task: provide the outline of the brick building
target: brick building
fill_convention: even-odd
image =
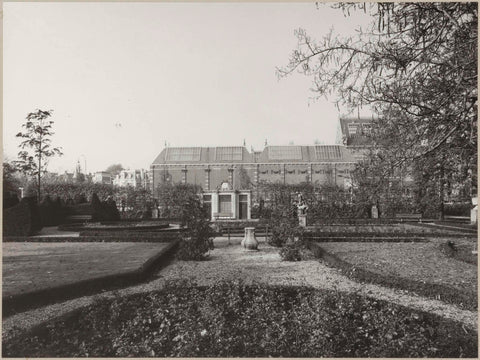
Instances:
[[[341,186],[348,186],[350,179],[349,174],[357,161],[346,146],[340,145],[323,145],[301,146],[288,145],[290,146],[268,146],[259,152],[250,152],[244,147],[166,147],[151,164],[151,184],[155,190],[159,184],[166,182],[195,184],[201,186],[204,191],[218,189],[222,183],[228,182],[234,190],[240,190],[248,189],[262,181],[295,184],[306,182],[322,184],[327,182]]]

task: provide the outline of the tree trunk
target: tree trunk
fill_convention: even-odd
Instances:
[[[445,155],[443,155],[441,164],[440,168],[439,189],[439,201],[440,199],[439,208],[439,220],[443,221],[444,219],[444,198],[445,178],[444,163],[445,159]]]
[[[38,197],[37,202],[40,203],[41,199],[41,157],[39,157],[39,161],[38,176],[38,193]]]

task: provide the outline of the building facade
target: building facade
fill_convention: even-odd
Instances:
[[[250,152],[244,147],[176,147],[163,149],[151,165],[151,185],[153,190],[163,183],[181,183],[198,185],[205,191],[219,189],[222,183],[230,183],[233,190],[243,190],[250,189],[262,182],[278,182],[286,184],[296,184],[307,182],[320,184],[329,183],[341,186],[348,186],[350,182],[350,172],[354,167],[357,161],[348,148],[342,145],[326,145],[298,146],[291,145],[287,146],[267,146],[262,152]]]
[[[150,187],[149,180],[149,175],[148,171],[143,169],[139,170],[123,170],[118,173],[113,180],[113,185],[123,187],[130,186],[135,188],[139,188],[139,187],[147,189]]]
[[[113,177],[112,176],[110,173],[102,171],[98,172],[97,172],[94,174],[92,179],[93,183],[106,184],[112,184]]]

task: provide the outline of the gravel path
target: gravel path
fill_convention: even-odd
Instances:
[[[316,288],[352,292],[374,298],[388,301],[439,315],[443,317],[461,322],[466,326],[477,331],[478,313],[460,309],[452,305],[439,301],[412,295],[404,291],[391,289],[377,285],[369,284],[361,284],[349,279],[336,270],[328,267],[317,260],[309,260],[298,262],[282,262],[278,254],[278,249],[269,246],[260,239],[259,252],[244,251],[239,245],[241,238],[231,239],[230,245],[225,238],[216,238],[215,243],[215,249],[211,253],[210,260],[202,262],[195,262],[175,261],[157,274],[157,278],[147,283],[131,287],[117,291],[121,295],[125,295],[161,289],[166,281],[188,278],[200,285],[208,285],[224,280],[241,279],[247,283],[258,282],[258,283],[311,286]],[[111,297],[116,293],[112,291],[93,296],[88,296],[32,310],[3,319],[3,339],[13,336],[17,330],[24,330],[45,321],[66,313],[80,307],[87,305],[100,296]]]

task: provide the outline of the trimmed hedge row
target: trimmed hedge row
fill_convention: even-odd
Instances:
[[[353,242],[351,241],[358,242],[389,242],[393,243],[398,242],[430,242],[427,239],[419,237],[379,237],[381,236],[375,237],[365,237],[359,236],[354,238],[350,237],[335,237],[313,237],[305,238],[305,240],[313,241],[318,242]]]
[[[324,232],[320,231],[316,232],[308,231],[304,233],[304,239],[327,238],[332,237],[355,238],[360,237],[367,238],[374,238],[378,237],[385,238],[393,238],[397,237],[408,238],[436,237],[443,234],[431,232],[377,232]],[[468,233],[461,233],[462,237],[474,236],[474,234]],[[461,234],[450,233],[446,233],[445,236],[459,235]]]
[[[95,303],[42,324],[27,332],[23,332],[3,342],[3,354],[7,357],[228,357],[388,357],[396,358],[415,357],[477,358],[478,352],[477,333],[472,329],[467,330],[459,323],[428,313],[414,310],[392,303],[351,294],[301,287],[253,285],[222,283],[207,287],[198,287],[180,283],[176,285],[167,284],[164,290],[110,299],[98,299]]]
[[[75,237],[38,237],[16,236],[8,236],[3,238],[3,242],[37,242],[48,243],[71,242],[172,242],[180,238],[180,233],[176,233],[148,235],[138,234],[119,236],[102,235],[94,236],[96,235],[91,236],[91,235]]]
[[[10,208],[4,210],[3,215],[3,236],[26,236],[31,235],[38,231],[42,228],[38,207],[35,198],[23,198],[20,203]]]
[[[134,232],[142,232],[156,230],[160,230],[168,228],[170,224],[164,224],[140,226],[116,226],[112,225],[100,226],[86,226],[80,223],[75,224],[63,224],[58,227],[59,230],[66,231],[94,232],[97,233],[106,233],[127,232],[125,231]]]
[[[380,218],[376,219],[366,218],[347,218],[341,219],[343,218],[333,219],[311,219],[307,217],[307,223],[312,226],[331,225],[385,225],[403,223],[399,219],[395,218]],[[408,221],[403,221],[404,223]]]
[[[410,291],[429,298],[435,299],[439,299],[447,303],[453,304],[467,310],[476,311],[478,306],[477,294],[473,291],[469,292],[460,289],[456,289],[440,284],[431,284],[399,277],[387,276],[369,271],[355,266],[340,258],[334,254],[328,252],[317,243],[309,241],[307,246],[317,258],[321,258],[328,266],[339,269],[347,277],[356,281],[363,281],[369,283],[377,284],[388,287]]]

